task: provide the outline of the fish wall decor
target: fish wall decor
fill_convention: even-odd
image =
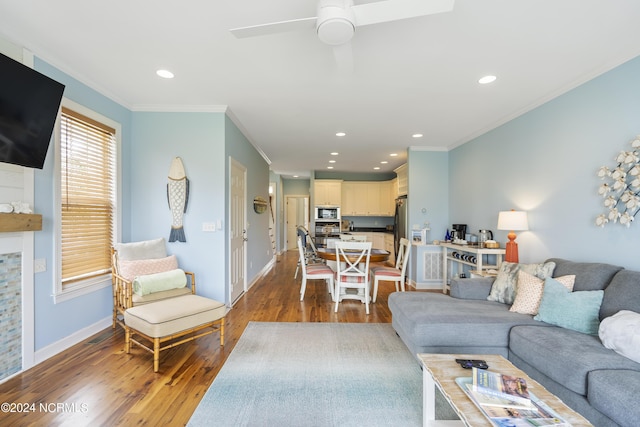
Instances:
[[[170,233],[169,242],[186,242],[186,239],[183,226],[183,217],[186,212],[189,195],[189,181],[186,176],[183,164],[180,157],[175,157],[172,161],[169,172],[167,187],[167,195],[168,203],[172,216],[172,224]]]

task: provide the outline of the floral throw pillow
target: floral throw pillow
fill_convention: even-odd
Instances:
[[[541,279],[551,277],[556,266],[555,262],[550,262],[535,264],[526,264],[503,262],[500,266],[497,277],[493,283],[490,293],[486,300],[500,302],[506,304],[514,304],[518,275],[518,271],[523,271]]]
[[[525,314],[536,315],[538,312],[539,306],[542,299],[545,281],[523,271],[518,271],[516,294],[514,302],[509,311]],[[570,291],[572,291],[575,283],[575,275],[566,275],[552,279],[559,282]]]

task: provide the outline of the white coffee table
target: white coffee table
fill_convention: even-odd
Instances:
[[[454,359],[479,359],[487,361],[490,370],[508,375],[517,376],[526,379],[529,390],[566,421],[574,427],[593,426],[585,418],[564,404],[561,400],[500,355],[446,354],[418,354],[423,368],[423,425],[431,427],[451,426],[492,427],[493,425],[477,406],[468,397],[455,380],[459,377],[471,377],[471,370],[463,369]],[[435,420],[435,400],[436,386],[444,397],[461,419],[455,421]]]

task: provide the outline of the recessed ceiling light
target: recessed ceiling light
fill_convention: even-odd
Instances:
[[[399,155],[396,153],[391,153],[390,155],[391,157],[395,157]]]
[[[377,166],[372,169],[377,170],[381,169],[379,168],[381,167],[377,167]]]
[[[423,137],[423,134],[419,133],[415,133],[417,134],[413,134],[412,137],[415,138],[419,138]]]
[[[330,160],[329,163],[336,163],[336,160]]]
[[[496,76],[492,75],[488,75],[483,77],[478,80],[478,83],[482,84],[486,84],[494,82],[496,80]]]
[[[332,169],[335,167],[331,166],[327,166],[327,169]]]
[[[174,78],[174,74],[170,71],[164,69],[160,69],[156,71],[156,73],[157,75],[163,78],[169,79]]]
[[[297,178],[300,176],[297,175],[293,175],[293,178]]]
[[[384,164],[388,164],[388,161],[382,161],[379,163]]]
[[[346,133],[344,132],[338,132],[337,131],[336,136],[341,137],[346,136]]]
[[[332,152],[330,153],[332,156],[336,156],[340,154],[337,152]]]

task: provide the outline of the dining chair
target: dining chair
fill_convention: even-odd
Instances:
[[[374,285],[372,302],[376,303],[379,281],[391,281],[395,282],[396,291],[400,291],[405,292],[405,284],[406,270],[411,249],[411,245],[408,239],[401,237],[398,255],[395,267],[379,266],[373,267],[371,271],[373,278]]]
[[[297,226],[297,232],[298,238],[302,240],[302,245],[304,249],[305,259],[304,265],[311,263],[315,264],[322,263],[326,261],[319,257],[317,253],[317,249],[307,229],[303,226]],[[301,264],[301,260],[298,261],[294,275],[294,279],[296,279]]]
[[[338,241],[335,243],[336,251],[336,258],[338,261],[336,265],[337,270],[335,274],[335,289],[334,293],[336,302],[334,311],[337,312],[341,300],[346,299],[358,299],[365,303],[366,309],[366,314],[369,314],[370,288],[370,279],[369,266],[372,242],[365,242]],[[348,289],[356,289],[358,293],[347,293]]]
[[[302,239],[298,237],[297,242],[299,257],[299,262],[302,267],[302,279],[300,291],[300,300],[303,301],[308,279],[309,280],[324,280],[326,283],[333,302],[335,300],[334,285],[334,272],[330,267],[325,264],[306,264],[305,249],[303,246]]]

